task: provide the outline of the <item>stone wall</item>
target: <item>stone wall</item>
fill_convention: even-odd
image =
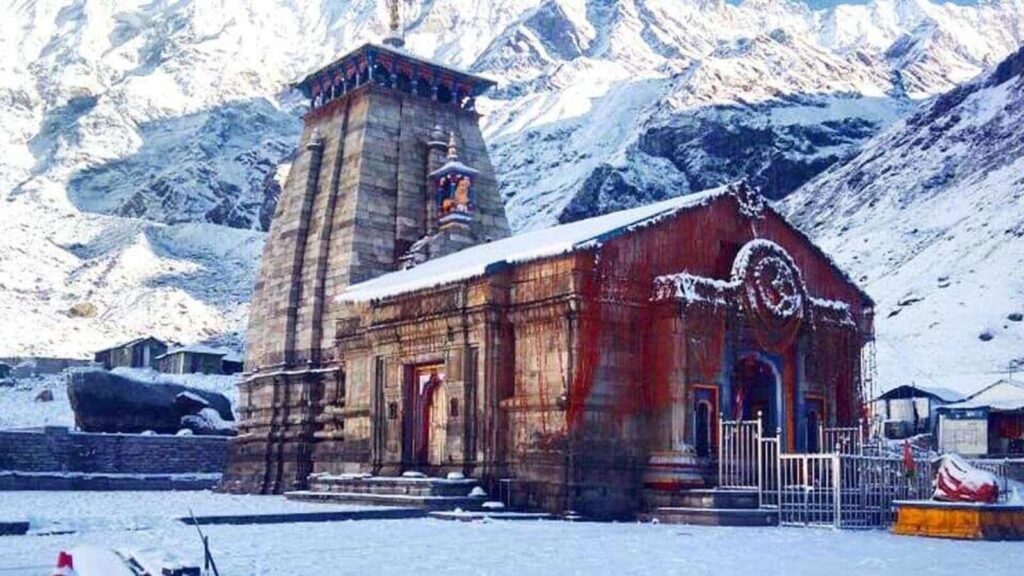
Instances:
[[[226,467],[227,439],[220,437],[191,437],[114,434],[98,434],[71,432],[66,428],[49,427],[31,431],[0,431],[0,471],[155,475],[168,474],[221,473]]]

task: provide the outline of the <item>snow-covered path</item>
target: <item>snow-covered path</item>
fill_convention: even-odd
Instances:
[[[1024,543],[980,543],[897,537],[881,531],[861,532],[787,528],[714,528],[626,523],[612,524],[547,522],[463,523],[425,519],[247,526],[206,526],[222,575],[391,574],[703,574],[873,574],[984,574],[988,576],[1019,574],[1024,570]],[[0,574],[47,574],[59,550],[85,544],[132,548],[160,547],[189,558],[197,555],[195,529],[166,520],[190,506],[209,514],[261,510],[268,511],[326,510],[327,506],[290,503],[278,497],[236,497],[199,493],[190,494],[0,493],[0,517],[65,518],[80,531],[73,535],[0,537]]]

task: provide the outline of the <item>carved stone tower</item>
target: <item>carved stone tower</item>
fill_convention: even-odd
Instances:
[[[335,297],[345,287],[492,238],[507,237],[509,228],[475,110],[475,98],[490,87],[492,82],[421,60],[401,50],[401,35],[393,27],[386,46],[366,44],[295,84],[311,100],[298,153],[283,190],[265,246],[261,270],[251,305],[243,381],[240,385],[239,435],[232,443],[229,470],[221,487],[228,491],[273,493],[303,487],[312,468],[311,447],[325,389],[335,397],[344,390],[344,372],[335,360]]]

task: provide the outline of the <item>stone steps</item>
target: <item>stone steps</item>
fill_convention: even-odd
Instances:
[[[777,510],[751,509],[727,509],[705,508],[671,507],[663,507],[645,515],[645,519],[665,523],[710,526],[736,526],[749,527],[778,525],[778,514]]]
[[[326,475],[310,476],[310,490],[316,492],[334,492],[391,495],[418,496],[440,496],[465,497],[479,484],[475,479],[449,479],[422,477],[384,477],[349,475],[334,476]]]
[[[310,477],[310,490],[285,493],[287,498],[298,500],[378,506],[412,507],[425,510],[480,510],[487,496],[477,489],[479,485],[476,480],[465,478],[433,478],[422,476],[381,477],[353,474],[336,476],[328,475],[315,475]]]
[[[433,511],[456,510],[476,511],[483,509],[484,497],[430,496],[399,494],[352,493],[346,492],[294,491],[285,493],[285,497],[289,500],[372,506],[384,506],[406,508],[414,508]]]
[[[641,518],[667,523],[715,526],[773,526],[778,524],[778,514],[777,510],[759,508],[758,495],[756,491],[709,489],[695,489],[670,493],[649,491],[644,495],[647,511]]]

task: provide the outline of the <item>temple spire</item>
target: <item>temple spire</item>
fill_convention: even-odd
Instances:
[[[404,32],[401,25],[400,7],[399,4],[400,0],[386,0],[386,4],[389,12],[389,34],[385,37],[384,44],[396,48],[401,48],[405,46]]]

